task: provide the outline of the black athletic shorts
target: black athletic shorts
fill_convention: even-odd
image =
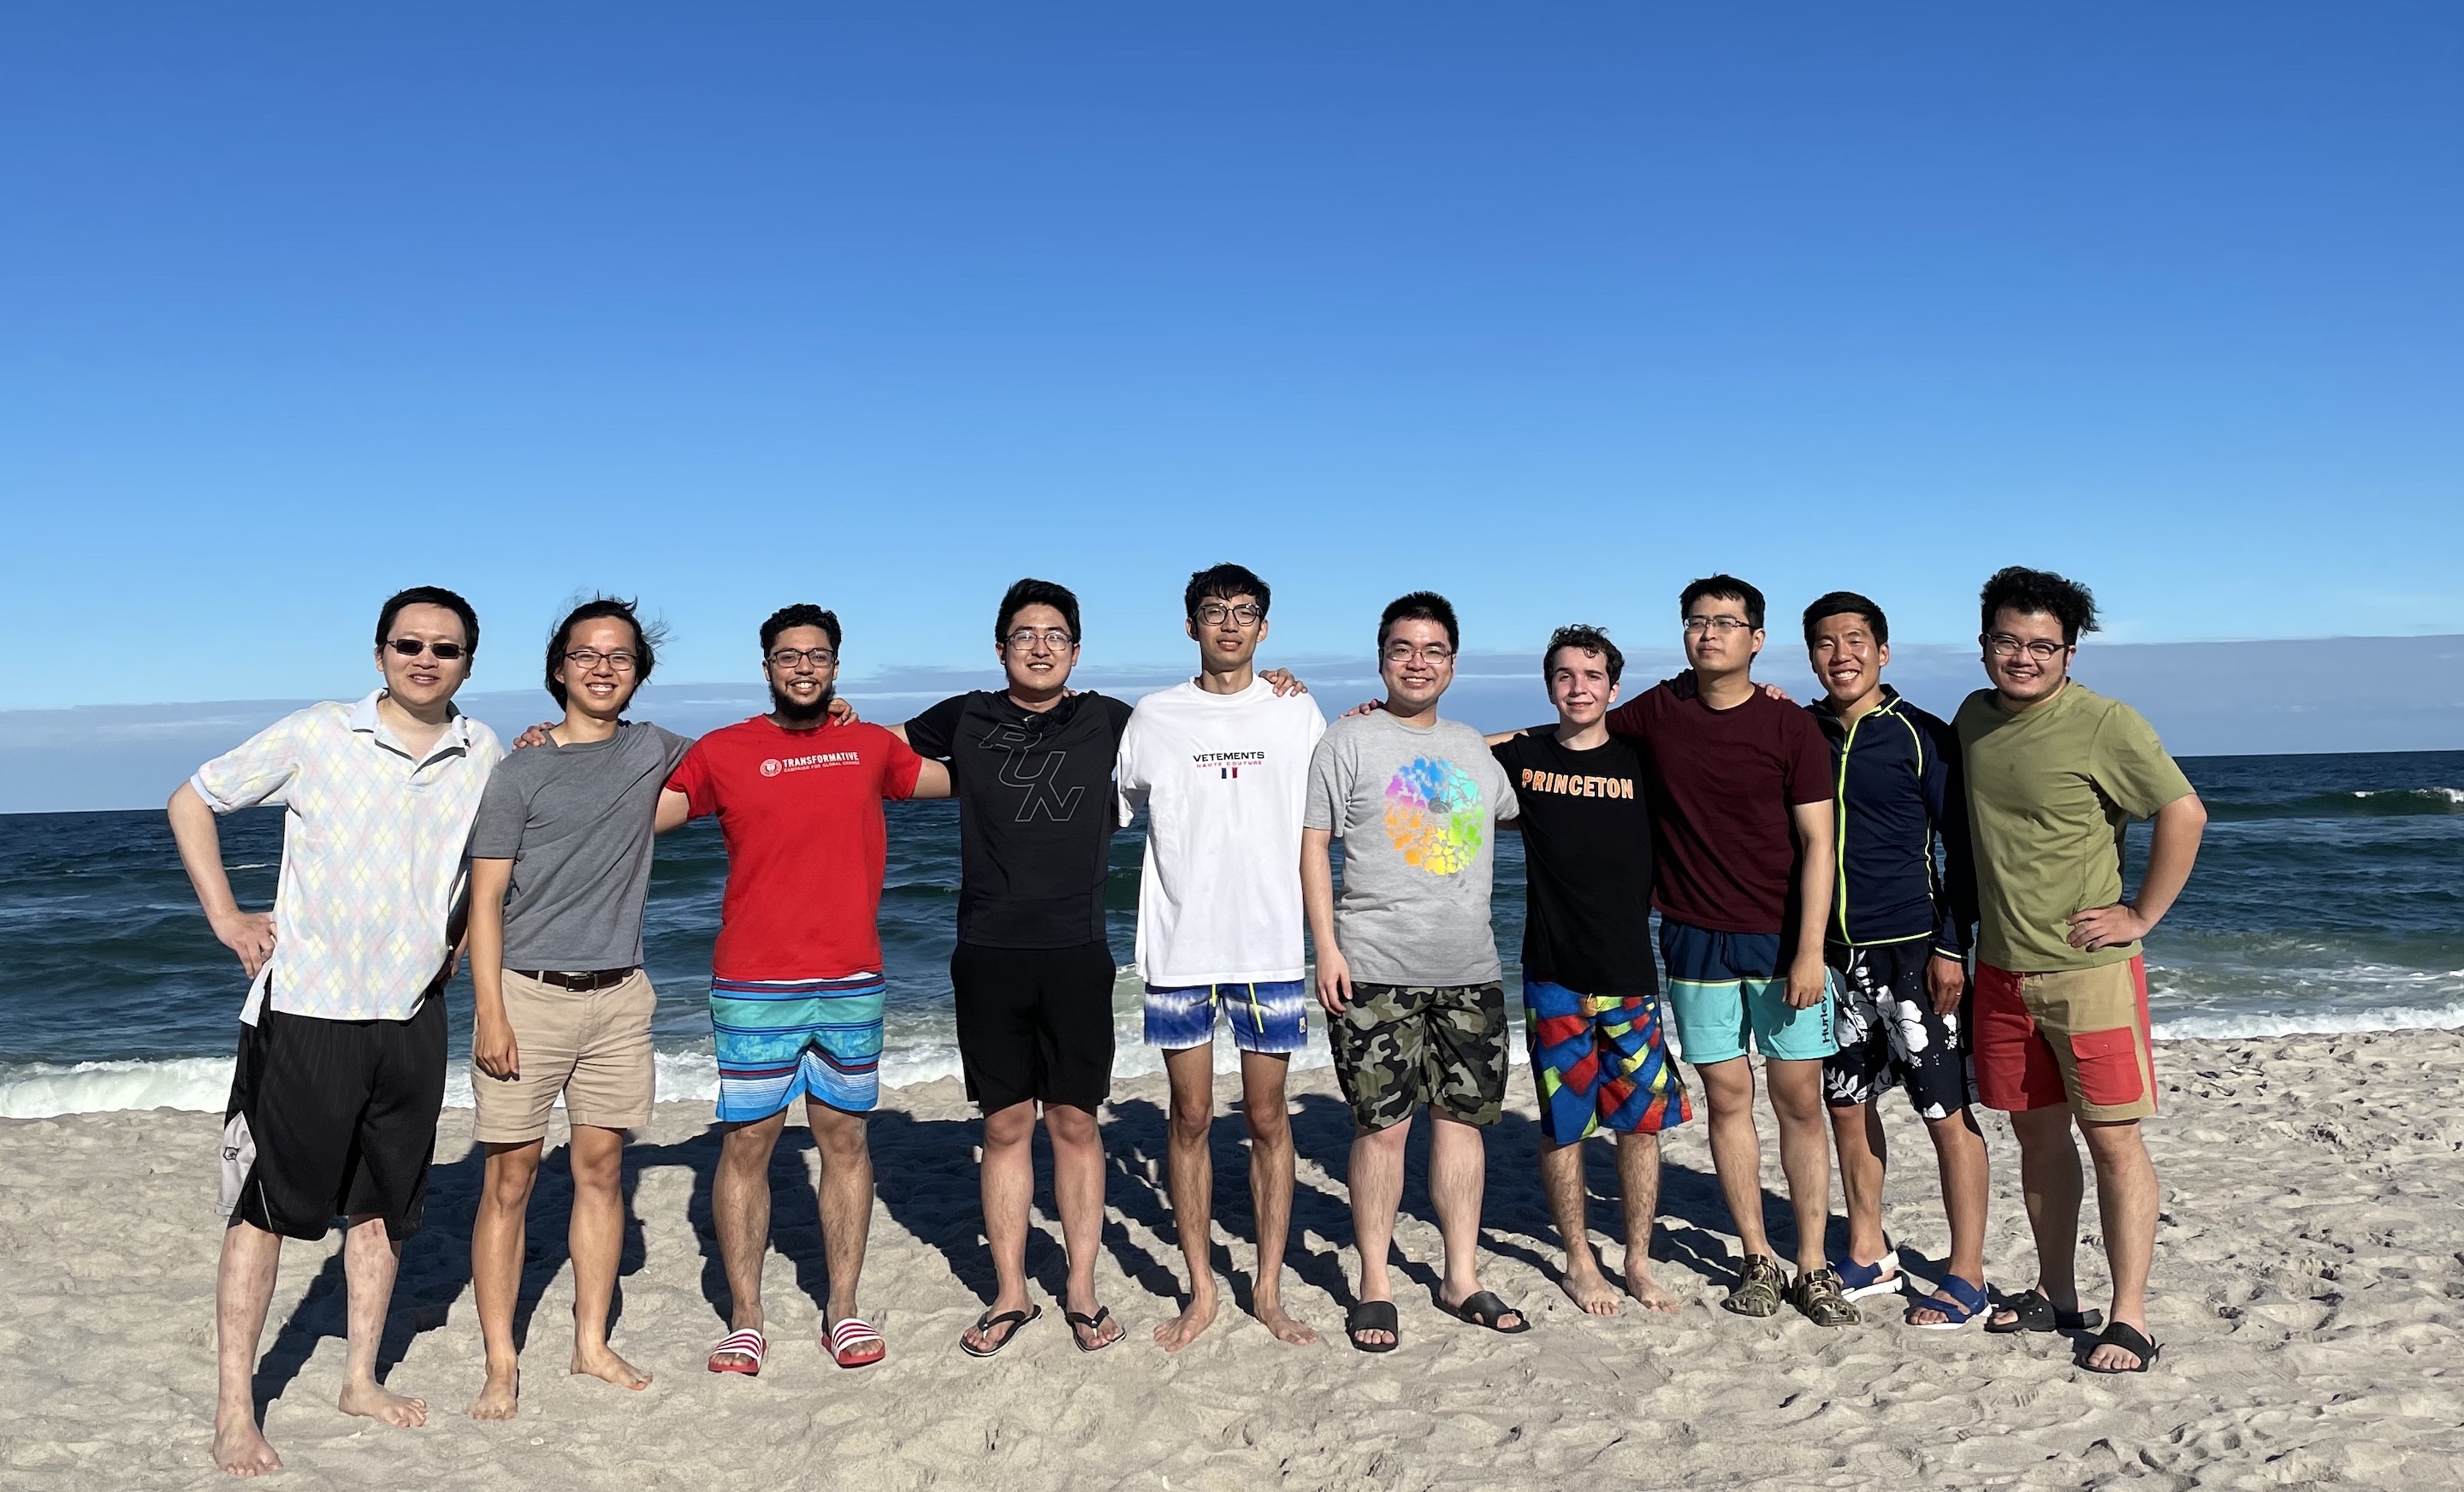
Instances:
[[[253,1145],[254,1157],[240,1178],[230,1218],[282,1236],[311,1240],[325,1238],[336,1217],[383,1217],[389,1239],[404,1240],[420,1227],[446,1080],[447,1027],[442,995],[433,991],[408,1020],[341,1020],[288,1014],[272,1009],[271,991],[254,1025],[242,1027],[226,1130],[226,1154]]]
[[[1115,968],[1108,943],[1099,942],[1060,949],[994,948],[960,942],[951,959],[957,1031],[968,1096],[987,1114],[1030,1100],[1094,1110],[1108,1101],[1114,1048],[1112,995]]]
[[[1873,1103],[1887,1087],[1903,1087],[1922,1118],[1944,1119],[1974,1102],[1969,996],[1950,1015],[1935,1014],[1926,974],[1933,957],[1930,938],[1855,948],[1828,943],[1825,954],[1838,987],[1836,1017],[1837,1053],[1823,1060],[1826,1103],[1846,1107]]]

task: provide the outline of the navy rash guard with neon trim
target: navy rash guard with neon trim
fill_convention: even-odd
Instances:
[[[1832,747],[1838,859],[1828,939],[1861,946],[1931,938],[1935,951],[1956,958],[1969,951],[1977,912],[1959,741],[1949,724],[1912,704],[1885,684],[1882,703],[1853,722],[1841,722],[1823,700],[1806,707]]]

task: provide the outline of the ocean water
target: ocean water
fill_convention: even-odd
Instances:
[[[2152,1010],[2160,1039],[2464,1025],[2464,752],[2185,758],[2212,816],[2196,876],[2149,948]],[[159,812],[0,815],[0,1117],[160,1107],[218,1110],[227,1092],[243,983],[236,962],[207,932]],[[881,919],[891,999],[884,1078],[894,1084],[957,1073],[947,976],[958,881],[956,805],[937,802],[890,805],[890,856]],[[648,966],[661,996],[655,1030],[663,1098],[707,1097],[715,1090],[704,996],[726,865],[718,834],[705,820],[661,841],[647,921]],[[280,812],[263,809],[224,821],[225,858],[244,906],[270,905],[280,851]],[[1108,903],[1116,963],[1131,958],[1142,838],[1134,829],[1115,838]],[[1495,930],[1512,981],[1523,924],[1521,840],[1507,834],[1499,846]],[[1158,1070],[1155,1054],[1138,1042],[1137,984],[1125,966],[1115,985],[1121,1075]],[[468,976],[448,992],[456,1058],[448,1102],[467,1103]],[[2144,825],[2132,833],[2133,877],[2146,840]],[[1303,1064],[1325,1061],[1322,1037]]]

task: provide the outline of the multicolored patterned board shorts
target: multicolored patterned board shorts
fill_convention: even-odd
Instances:
[[[713,980],[710,998],[719,1086],[717,1119],[731,1124],[766,1119],[790,1106],[800,1095],[847,1112],[865,1112],[876,1108],[886,985],[881,974],[862,973],[834,979],[766,981]]]
[[[1544,1136],[1551,1145],[1573,1144],[1600,1130],[1653,1134],[1691,1118],[1690,1104],[1677,1067],[1665,1049],[1657,997],[1594,997],[1526,976],[1523,990],[1527,1030]]]
[[[1212,1043],[1219,1011],[1229,1027],[1235,1046],[1242,1051],[1288,1056],[1307,1047],[1309,996],[1304,980],[1281,981],[1224,983],[1180,987],[1145,986],[1143,1008],[1144,1042],[1172,1052]]]
[[[1406,1121],[1423,1103],[1469,1125],[1491,1126],[1502,1114],[1507,1062],[1504,995],[1499,981],[1474,986],[1431,987],[1353,983],[1352,1004],[1329,1021],[1329,1038],[1338,1079],[1359,1130],[1377,1131]]]

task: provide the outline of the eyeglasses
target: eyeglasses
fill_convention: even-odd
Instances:
[[[1197,620],[1205,625],[1220,626],[1228,622],[1234,622],[1243,628],[1254,626],[1264,620],[1265,610],[1254,603],[1231,605],[1217,600],[1200,603],[1196,612]]]
[[[411,638],[395,638],[387,641],[385,646],[403,657],[415,657],[425,652],[432,654],[438,661],[451,662],[462,659],[468,650],[462,644],[442,642],[432,643]]]
[[[630,672],[635,669],[637,660],[634,654],[625,651],[603,652],[588,648],[578,648],[563,652],[562,659],[569,666],[586,671],[596,669],[603,663],[618,673]]]
[[[832,648],[824,646],[805,649],[780,648],[768,653],[767,660],[770,665],[782,670],[791,669],[801,662],[807,662],[816,669],[832,667],[837,660],[837,652]]]
[[[1699,635],[1714,630],[1726,634],[1750,629],[1750,622],[1733,616],[1722,615],[1710,617],[1688,616],[1683,620],[1683,630],[1689,635]]]
[[[1004,640],[1009,647],[1023,651],[1033,649],[1040,642],[1046,649],[1058,651],[1072,647],[1075,641],[1068,631],[1060,628],[1039,629],[1021,627],[1008,633]]]
[[[1979,639],[1995,658],[2012,659],[2023,651],[2034,661],[2043,664],[2071,649],[2072,645],[2042,639],[2023,640],[2007,633],[1985,633]]]
[[[1400,664],[1419,659],[1434,665],[1448,664],[1454,656],[1454,650],[1444,645],[1431,645],[1419,647],[1401,642],[1393,642],[1386,646],[1381,654],[1387,663]]]

